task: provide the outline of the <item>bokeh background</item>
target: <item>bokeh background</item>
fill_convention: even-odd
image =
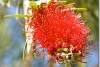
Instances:
[[[25,22],[23,17],[17,17],[13,15],[16,13],[23,14],[23,2],[26,0],[0,0],[0,67],[23,67],[22,60],[22,53],[25,45],[25,41],[24,24]],[[75,6],[78,7],[84,8],[88,9],[85,11],[81,11],[81,13],[83,17],[82,17],[85,21],[87,26],[89,27],[91,32],[89,38],[88,47],[89,47],[87,56],[86,57],[86,62],[87,60],[86,67],[99,67],[98,64],[99,64],[98,61],[99,54],[98,53],[99,45],[98,41],[99,43],[99,25],[98,14],[99,16],[98,11],[98,9],[99,5],[98,7],[99,2],[98,1],[100,0],[66,0],[68,4],[69,3],[76,3]],[[36,59],[32,60],[32,62],[30,62],[31,67],[47,67],[48,62],[47,61],[49,60],[45,59]],[[62,65],[58,64],[56,64],[56,67],[62,67]]]

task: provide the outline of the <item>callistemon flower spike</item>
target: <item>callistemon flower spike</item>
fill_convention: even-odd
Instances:
[[[65,7],[68,5],[64,6],[63,4],[59,4],[59,5],[55,2],[50,2],[50,3],[45,6],[47,7],[42,7],[42,8],[40,7],[35,11],[32,13],[32,17],[30,21],[30,24],[28,24],[34,28],[34,32],[31,32],[35,35],[34,36],[38,43],[39,42],[43,49],[44,48],[48,50],[48,55],[54,56],[57,61],[61,62],[65,60],[70,61],[68,60],[72,60],[76,61],[81,60],[81,59],[85,53],[86,48],[87,38],[89,31],[83,20],[82,21],[81,16],[74,11],[74,10],[78,8],[76,8],[73,10],[72,11],[72,7]]]

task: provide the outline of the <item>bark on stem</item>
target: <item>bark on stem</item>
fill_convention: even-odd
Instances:
[[[32,30],[29,26],[28,23],[30,22],[27,22],[27,19],[29,18],[25,18],[25,30],[26,44],[24,56],[23,63],[24,67],[33,67],[31,66],[32,60],[32,44],[33,44],[32,40],[32,36],[31,31],[32,33],[31,29]],[[29,7],[29,0],[23,0],[24,13],[26,16],[27,14],[28,16],[27,11]]]

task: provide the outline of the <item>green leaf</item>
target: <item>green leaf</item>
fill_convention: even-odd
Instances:
[[[30,1],[30,5],[33,9],[37,9],[38,7],[38,6],[34,1]]]
[[[7,15],[3,16],[6,18],[14,17],[19,18],[24,18],[29,16],[27,15],[21,14],[15,13],[17,14]]]
[[[71,8],[72,10],[79,11],[86,11],[88,9],[84,8]]]

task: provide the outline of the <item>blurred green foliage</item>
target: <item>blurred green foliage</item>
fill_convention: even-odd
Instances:
[[[5,23],[4,16],[6,13],[5,11],[7,10],[2,6],[0,8],[1,12],[0,10],[0,57],[1,59],[3,55],[10,44],[11,39],[7,31],[7,24]]]

